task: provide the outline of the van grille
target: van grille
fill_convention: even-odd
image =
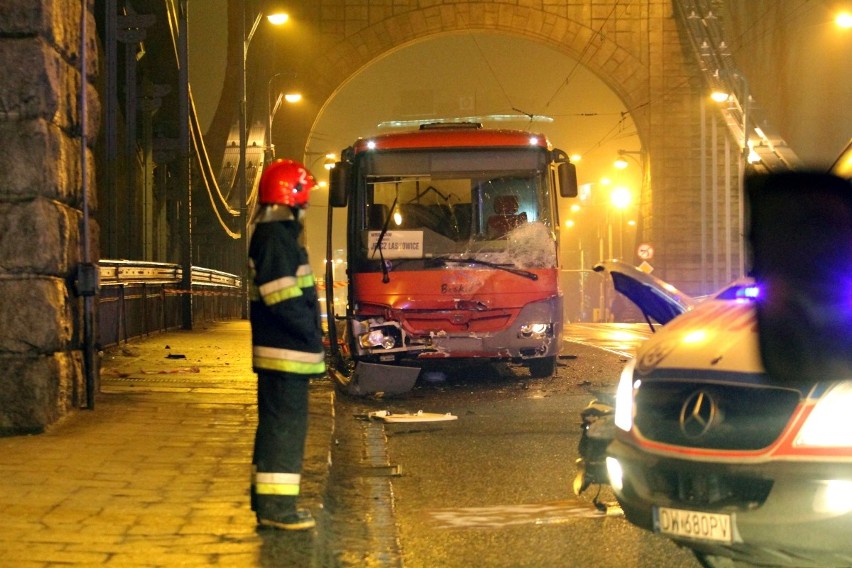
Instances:
[[[767,447],[777,439],[789,421],[801,398],[799,391],[762,385],[738,385],[669,380],[644,380],[636,395],[636,413],[635,426],[642,436],[653,441],[683,447],[722,450],[757,450]]]

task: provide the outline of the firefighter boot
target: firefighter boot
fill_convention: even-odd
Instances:
[[[259,526],[285,530],[300,531],[314,528],[316,523],[310,512],[296,507],[296,496],[258,496],[257,505],[258,503],[257,519]]]

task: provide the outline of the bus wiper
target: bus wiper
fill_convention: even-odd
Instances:
[[[373,250],[373,256],[378,250],[382,272],[382,283],[389,283],[389,270],[387,264],[384,259],[381,245],[384,237],[388,230],[389,223],[396,205],[398,198],[397,194],[390,208],[381,231],[379,235],[375,246]]]
[[[538,279],[538,275],[532,272],[486,261],[470,257],[454,258],[440,256],[442,257],[433,257],[431,260],[438,262],[448,263],[469,264],[476,264],[506,271],[529,279],[534,281]]]

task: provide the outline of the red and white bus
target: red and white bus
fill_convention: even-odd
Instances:
[[[330,177],[328,231],[334,226],[333,208],[346,207],[347,299],[345,313],[335,313],[332,297],[327,298],[329,329],[333,371],[357,393],[411,389],[419,369],[429,362],[469,359],[499,360],[525,364],[534,378],[552,375],[560,347],[563,319],[563,299],[559,284],[557,199],[577,195],[576,170],[564,152],[551,147],[546,137],[523,131],[483,129],[479,124],[423,124],[417,131],[388,134],[358,141],[343,152]],[[328,296],[333,286],[332,270],[325,271]]]

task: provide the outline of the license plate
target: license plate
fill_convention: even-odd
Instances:
[[[664,535],[678,537],[725,543],[733,543],[734,520],[732,515],[694,511],[662,507],[654,508],[654,523],[656,531]]]

